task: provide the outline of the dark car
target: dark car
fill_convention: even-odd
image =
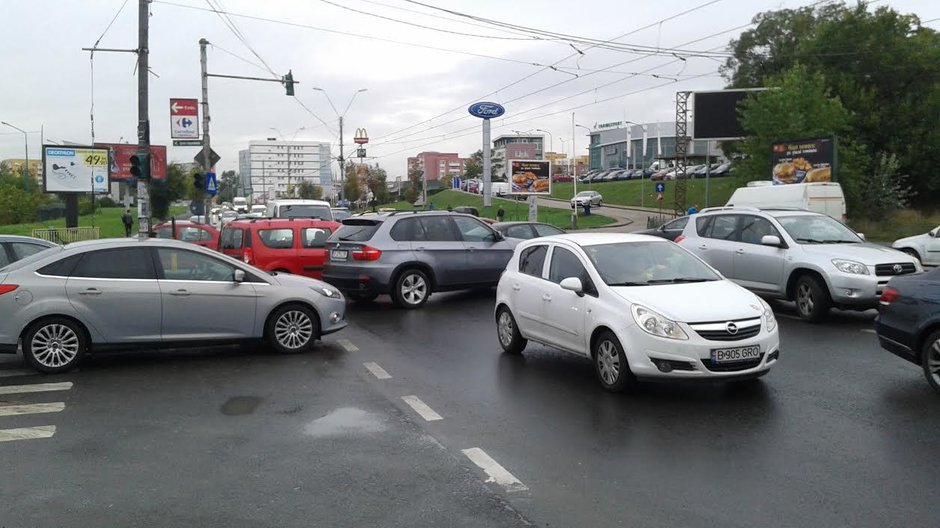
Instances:
[[[882,292],[876,329],[879,342],[883,348],[921,367],[930,386],[940,394],[940,267],[930,272],[896,277],[890,280]]]
[[[680,235],[681,235],[689,219],[689,216],[683,216],[670,221],[657,228],[635,232],[635,234],[642,234],[655,236],[673,241]]]
[[[470,206],[458,206],[453,208],[453,212],[467,214],[479,217],[479,212],[477,208]]]
[[[512,238],[525,240],[545,236],[564,234],[564,231],[552,225],[542,223],[518,221],[520,222],[504,222],[493,224],[493,228],[507,238]]]
[[[420,308],[434,292],[495,286],[512,255],[518,240],[507,239],[475,216],[444,211],[396,212],[350,218],[329,238],[326,245],[330,255],[322,277],[356,301],[369,301],[386,292],[399,307]]]
[[[47,240],[24,236],[6,235],[0,235],[0,268],[44,250],[57,245]]]

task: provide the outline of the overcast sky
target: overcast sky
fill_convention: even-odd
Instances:
[[[365,87],[346,115],[347,155],[355,128],[365,127],[371,138],[367,154],[393,177],[405,174],[405,158],[424,150],[455,151],[466,157],[481,146],[480,121],[468,115],[465,107],[478,99],[504,103],[508,113],[493,122],[493,136],[544,129],[551,132],[555,150],[571,152],[572,119],[584,126],[625,119],[640,122],[674,119],[675,91],[721,89],[720,57],[637,53],[640,46],[718,52],[748,24],[757,12],[811,4],[814,0],[679,0],[657,1],[593,0],[423,0],[426,4],[522,26],[600,40],[621,36],[618,50],[542,40],[401,0],[210,0],[225,11],[260,58],[279,76],[292,69],[296,81],[296,101],[277,83],[212,78],[209,82],[212,146],[222,157],[218,170],[237,169],[237,151],[247,147],[248,140],[279,136],[331,142],[337,155],[337,117],[318,87],[326,90],[341,113],[356,90]],[[0,119],[29,131],[30,157],[40,156],[40,128],[48,141],[91,142],[89,113],[94,99],[95,140],[136,142],[137,98],[134,54],[98,52],[94,59],[94,98],[89,54],[80,49],[94,44],[126,0],[0,0],[0,19],[5,21],[0,44]],[[212,42],[208,55],[210,73],[267,77],[273,76],[205,0],[173,0],[151,4],[150,47],[150,109],[152,144],[169,144],[169,97],[200,97],[199,38]],[[137,0],[129,0],[98,46],[135,49],[137,42]],[[881,0],[872,7],[886,5],[928,20],[940,17],[938,0]],[[5,126],[0,128],[0,159],[23,156],[23,135]],[[190,161],[198,148],[169,147],[170,161]],[[585,131],[579,127],[575,141],[579,154],[587,153]],[[427,29],[357,13],[349,8],[437,29]]]

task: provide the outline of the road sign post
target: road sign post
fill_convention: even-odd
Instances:
[[[215,196],[218,192],[218,188],[216,176],[216,173],[212,172],[205,172],[205,190],[207,194],[211,196]]]

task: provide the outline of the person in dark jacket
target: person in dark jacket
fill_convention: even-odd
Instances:
[[[125,236],[130,238],[133,224],[133,218],[130,213],[129,209],[125,209],[125,211],[121,218],[125,229]]]

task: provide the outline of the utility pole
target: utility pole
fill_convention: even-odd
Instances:
[[[577,195],[577,180],[578,182],[577,167],[576,150],[575,146],[576,142],[576,136],[575,113],[572,111],[572,161],[573,173],[572,171],[573,179],[573,197]],[[577,229],[577,202],[575,202],[575,207],[572,208],[571,223],[572,229]]]
[[[209,43],[204,37],[199,40],[200,50],[201,82],[202,99],[203,131],[203,167],[204,173],[210,172],[211,165],[210,152],[211,154],[210,131],[210,119],[208,97],[207,47]],[[204,210],[208,220],[209,205],[208,199],[204,197]]]
[[[344,120],[343,116],[339,116],[339,155],[338,159],[340,170],[340,185],[339,192],[340,200],[344,200],[345,161],[344,154],[344,139],[343,128]]]
[[[138,7],[139,32],[138,47],[138,156],[149,161],[150,157],[149,96],[149,0],[138,0]],[[140,237],[148,237],[151,230],[150,221],[150,207],[149,178],[138,182],[137,188],[138,216],[138,233]],[[149,175],[149,166],[147,170]]]

